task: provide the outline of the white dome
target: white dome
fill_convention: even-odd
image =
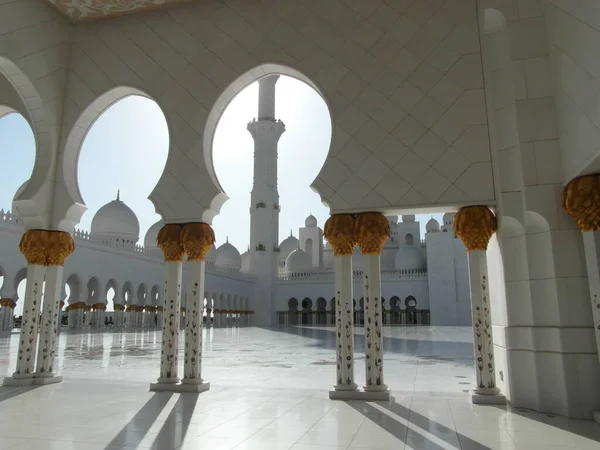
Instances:
[[[233,245],[227,242],[216,249],[216,254],[215,265],[220,268],[236,270],[241,270],[241,256],[239,252]]]
[[[160,230],[164,225],[164,221],[160,220],[154,224],[150,227],[146,233],[144,240],[144,247],[147,249],[157,249],[157,235]]]
[[[240,271],[244,273],[249,273],[250,271],[250,253],[247,251],[241,255],[241,266]]]
[[[214,265],[216,261],[216,257],[217,251],[214,245],[213,245],[210,250],[206,258],[206,262]]]
[[[140,227],[138,219],[134,212],[123,202],[117,196],[117,199],[103,206],[97,211],[92,220],[91,227],[91,232],[92,236],[105,237],[115,237],[125,239],[129,241],[137,242],[139,238]]]
[[[280,248],[279,259],[286,259],[289,254],[293,251],[299,247],[299,241],[295,236],[290,235],[290,236],[283,240],[280,244]]]
[[[311,269],[312,264],[310,256],[305,252],[298,248],[291,252],[287,258],[285,263],[285,267],[288,272],[301,272],[306,271]]]
[[[426,232],[439,232],[440,230],[440,225],[438,221],[436,219],[432,218],[427,222],[426,227]]]
[[[305,227],[310,228],[317,227],[318,221],[312,214],[308,216],[305,221]]]
[[[453,224],[454,219],[456,215],[456,213],[445,213],[443,216],[443,224],[447,226]]]
[[[410,223],[415,222],[415,215],[402,215],[402,222],[405,223]]]
[[[413,245],[406,244],[401,246],[395,257],[395,266],[396,270],[420,270],[424,268],[424,263],[423,256],[420,250]]]

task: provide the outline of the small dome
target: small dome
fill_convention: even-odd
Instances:
[[[386,216],[387,220],[392,224],[396,224],[398,221],[398,217],[396,216]]]
[[[426,227],[426,232],[439,232],[440,230],[440,225],[438,221],[436,219],[432,218],[427,222]]]
[[[413,245],[406,244],[401,246],[395,257],[395,266],[396,270],[420,270],[424,268],[424,263],[423,256],[420,250]]]
[[[456,213],[444,213],[442,221],[443,221],[443,225],[448,226],[453,224],[454,219],[456,215]]]
[[[240,271],[244,273],[249,273],[250,271],[250,253],[247,251],[241,255],[241,266]]]
[[[103,206],[97,211],[92,220],[91,227],[91,235],[99,237],[110,237],[119,238],[134,242],[137,242],[139,238],[140,227],[138,219],[134,212],[125,203],[121,201],[118,194],[117,199]]]
[[[155,223],[150,227],[146,233],[144,240],[144,247],[147,249],[157,249],[157,235],[160,230],[164,225],[164,221],[160,220]]]
[[[402,215],[402,222],[405,223],[410,223],[415,222],[415,215]]]
[[[318,221],[312,214],[308,216],[305,221],[305,227],[310,228],[317,227]]]
[[[216,261],[216,257],[217,251],[214,245],[213,246],[210,250],[206,258],[206,262],[214,265]]]
[[[285,265],[286,270],[291,273],[294,272],[301,272],[306,271],[311,269],[312,263],[310,256],[305,252],[299,248],[295,249],[297,250],[292,251],[286,260]]]
[[[295,237],[290,234],[290,236],[283,240],[280,244],[280,248],[279,259],[285,259],[293,251],[299,247],[299,240]]]
[[[220,268],[228,269],[233,270],[241,270],[241,256],[239,252],[233,245],[227,242],[216,249],[216,254],[215,265]]]

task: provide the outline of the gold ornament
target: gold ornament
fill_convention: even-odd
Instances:
[[[167,224],[161,228],[157,236],[157,245],[163,253],[166,262],[182,262],[184,257],[185,251],[181,242],[181,233],[183,226],[180,224]]]
[[[184,226],[181,232],[181,241],[189,261],[205,261],[207,256],[215,242],[215,237],[213,229],[208,224],[200,222],[201,223],[191,223],[184,225]]]
[[[376,212],[360,213],[355,222],[358,244],[363,255],[380,255],[383,247],[391,234],[389,222],[383,214]]]
[[[333,248],[335,256],[351,256],[357,241],[355,226],[355,217],[350,214],[336,214],[329,217],[326,222],[324,228],[324,236]]]
[[[25,257],[28,264],[35,265],[40,265],[42,266],[46,264],[46,251],[47,231],[43,230],[27,230],[21,238],[19,246],[20,250]]]
[[[64,266],[66,259],[74,252],[74,241],[72,235],[69,233],[58,231],[48,231],[47,245],[46,250],[46,266]]]
[[[457,213],[454,219],[454,227],[455,233],[462,241],[467,251],[483,251],[487,250],[488,243],[497,228],[496,217],[488,207],[484,206],[471,206],[461,208]]]
[[[114,304],[114,308],[113,306],[114,311],[123,311],[125,309],[124,305],[120,304]]]
[[[582,231],[596,231],[600,230],[600,175],[586,175],[571,180],[563,190],[562,206],[567,212],[575,220]]]
[[[16,307],[16,303],[13,299],[9,298],[3,298],[1,299],[0,300],[0,306],[6,307],[14,309]]]
[[[28,230],[23,235],[20,242],[19,247],[29,264],[47,266],[63,266],[66,259],[74,252],[74,241],[71,234],[59,231],[39,230]]]

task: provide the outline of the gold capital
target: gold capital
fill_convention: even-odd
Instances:
[[[359,213],[355,223],[358,244],[363,255],[377,255],[381,254],[383,248],[391,233],[389,222],[385,216],[378,212]]]
[[[72,235],[68,233],[59,231],[39,230],[27,230],[23,235],[20,242],[19,247],[29,264],[47,266],[63,266],[66,260],[74,252],[74,241]]]
[[[566,212],[573,217],[582,231],[596,231],[600,230],[600,175],[595,174],[578,177],[569,182],[563,191],[563,196],[562,205]]]
[[[487,250],[488,243],[497,228],[496,217],[488,207],[484,206],[471,206],[461,208],[457,213],[454,220],[454,229],[456,234],[462,241],[467,251],[483,251]]]
[[[189,223],[183,226],[181,233],[181,241],[184,249],[189,261],[205,261],[207,256],[215,242],[215,237],[214,232],[210,225],[201,222],[199,223]]]
[[[157,236],[157,245],[163,253],[166,262],[182,262],[185,252],[184,248],[181,241],[181,232],[184,225],[178,224],[167,224],[161,228]]]
[[[351,214],[336,214],[329,217],[326,222],[324,228],[324,236],[331,245],[335,256],[351,256],[357,241],[357,237],[355,231],[355,217]]]

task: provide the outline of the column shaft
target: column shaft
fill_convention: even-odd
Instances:
[[[27,270],[27,277],[22,320],[17,363],[17,367],[12,378],[28,378],[33,377],[34,367],[36,360],[36,352],[40,311],[43,285],[46,271],[46,266],[29,264]]]
[[[387,390],[387,386],[384,384],[383,369],[383,345],[382,322],[381,282],[380,259],[380,255],[367,254],[363,255],[364,267],[364,319],[365,341],[365,359],[366,383],[364,387],[365,391],[380,391]]]
[[[336,349],[337,371],[337,383],[334,390],[356,390],[357,386],[354,380],[354,334],[353,311],[353,293],[352,260],[352,256],[335,256],[334,259],[337,321],[336,319]]]
[[[181,288],[182,278],[182,262],[177,261],[175,262],[165,262],[164,309],[163,319],[161,363],[159,383],[175,383],[179,382],[178,375],[179,326],[180,318]]]
[[[62,292],[63,266],[48,266],[46,272],[46,282],[44,294],[39,342],[39,349],[37,361],[36,377],[54,377],[54,361],[57,335],[60,324],[60,320],[59,316],[60,310],[59,304],[61,299]]]
[[[471,308],[474,338],[474,352],[476,372],[476,387],[474,391],[476,394],[493,395],[499,394],[500,390],[496,387],[491,320],[486,252],[481,250],[468,252],[469,277],[471,301]]]
[[[183,383],[191,383],[200,384],[204,381],[201,376],[202,350],[203,314],[204,300],[205,270],[205,261],[188,261],[188,283],[186,303],[185,346],[184,375]]]
[[[599,259],[600,241],[600,231],[590,231],[588,232],[582,232],[588,277],[593,320],[597,347],[600,358],[600,263]]]

